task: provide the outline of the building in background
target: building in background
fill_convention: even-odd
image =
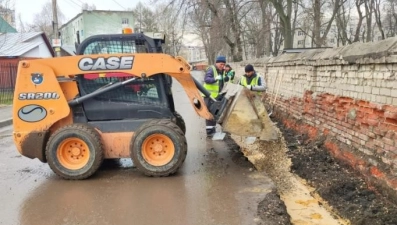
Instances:
[[[199,61],[206,60],[206,56],[204,46],[198,35],[191,33],[185,33],[183,37],[181,44],[179,54],[181,56],[190,62],[194,62]]]
[[[5,20],[1,17],[0,18],[0,34],[9,33],[17,33],[17,30],[13,27]]]
[[[62,45],[62,49],[68,52],[76,51],[76,44],[78,44],[88,37],[95,35],[102,34],[109,34],[122,33],[122,28],[129,27],[134,24],[134,19],[131,11],[122,11],[100,10],[83,10],[83,11],[70,20],[59,28]]]
[[[39,58],[50,58],[55,56],[53,49],[49,40],[46,35],[42,32],[30,32],[26,33],[8,33],[0,35],[0,62],[4,58]]]
[[[0,6],[0,17],[4,19],[7,23],[13,27],[17,26],[16,25],[15,20],[15,10],[14,10]]]

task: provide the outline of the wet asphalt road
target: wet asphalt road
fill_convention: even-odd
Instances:
[[[11,225],[17,224],[26,225],[73,225],[82,224],[86,225],[119,224],[136,224],[149,225],[153,224],[172,225],[202,224],[213,225],[255,224],[256,219],[257,205],[271,189],[273,185],[269,178],[262,173],[251,171],[250,166],[234,152],[228,149],[224,142],[205,139],[205,123],[203,119],[197,116],[184,93],[177,82],[174,82],[174,92],[177,109],[184,118],[187,126],[188,153],[185,163],[176,175],[170,177],[156,178],[145,177],[133,166],[130,160],[126,159],[119,162],[107,162],[91,179],[80,181],[69,181],[63,180],[56,176],[46,164],[20,156],[13,145],[11,133],[12,126],[0,128],[0,224]]]

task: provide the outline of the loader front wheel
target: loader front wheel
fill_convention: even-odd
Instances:
[[[175,122],[182,131],[185,135],[186,133],[186,126],[185,122],[183,118],[179,113],[175,111],[174,113],[175,117]]]
[[[148,176],[153,176],[157,177],[162,176],[168,176],[175,173],[183,163],[187,154],[187,142],[182,130],[173,122],[169,120],[151,120],[151,121],[144,123],[135,133],[131,141],[130,151],[132,160],[139,170]]]
[[[66,179],[71,179],[75,180],[86,179],[95,173],[103,161],[103,147],[99,133],[93,128],[89,126],[81,124],[73,124],[59,129],[52,134],[47,144],[46,153],[46,159],[51,169],[58,175]]]

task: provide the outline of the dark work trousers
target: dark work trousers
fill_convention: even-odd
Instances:
[[[206,126],[216,126],[216,121],[214,120],[206,120]],[[204,97],[204,101],[207,107],[208,107],[208,102],[209,104],[210,99],[206,97]]]

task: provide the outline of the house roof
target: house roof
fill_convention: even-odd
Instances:
[[[36,47],[43,42],[34,42],[32,39],[38,36],[42,36],[43,39],[48,48],[54,58],[55,54],[54,51],[46,35],[42,32],[31,32],[27,33],[6,33],[0,35],[0,56],[20,56]]]
[[[17,30],[13,27],[6,21],[0,16],[0,33],[17,33]]]

